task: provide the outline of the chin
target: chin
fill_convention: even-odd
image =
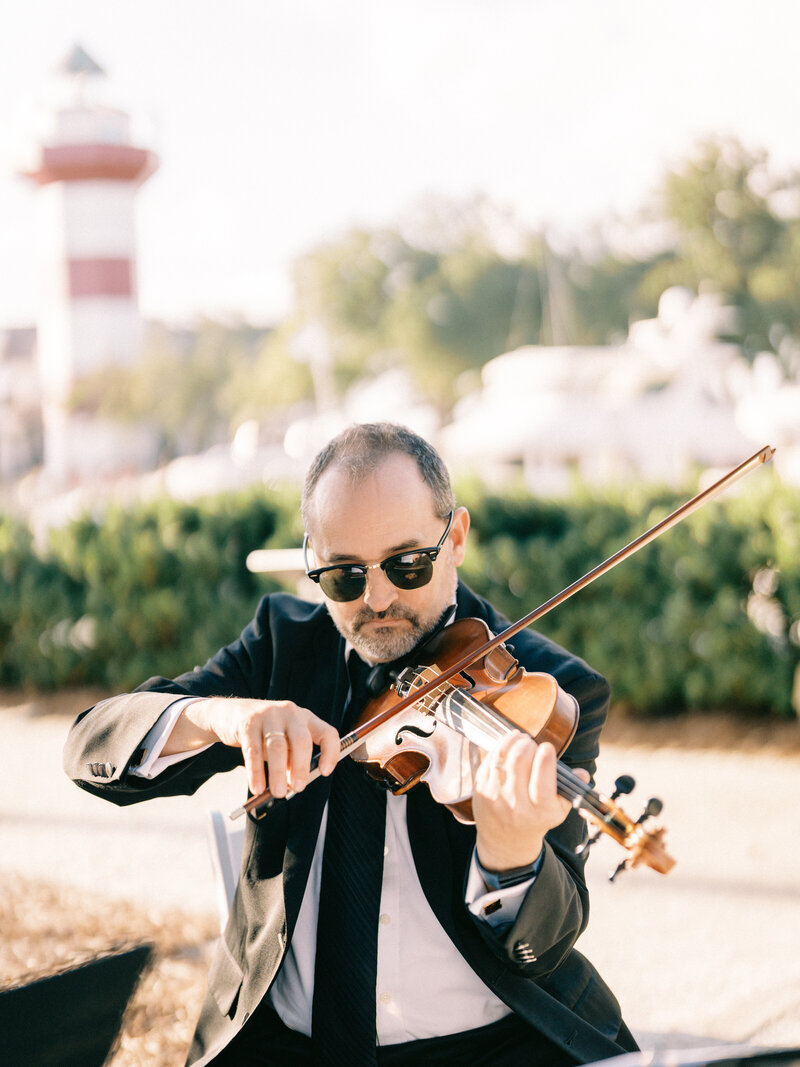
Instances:
[[[350,640],[357,652],[375,662],[388,662],[409,653],[423,636],[415,630],[399,632],[394,628],[387,627],[382,633],[379,629],[367,634],[361,633],[350,634]]]

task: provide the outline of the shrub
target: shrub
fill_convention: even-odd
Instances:
[[[269,540],[284,520],[282,503],[264,493],[248,492],[187,504],[166,500],[128,510],[113,505],[99,517],[85,516],[51,533],[48,552],[41,558],[33,552],[29,535],[19,527],[14,535],[20,548],[2,553],[3,569],[15,573],[14,594],[9,605],[13,638],[3,655],[2,683],[46,687],[79,683],[131,688],[156,672],[171,676],[202,662],[221,645],[230,641],[251,618],[254,604],[264,590],[278,586],[246,570],[246,555]]]
[[[37,553],[26,525],[0,518],[0,611],[0,685],[45,688],[89,683],[128,690],[155,673],[172,676],[203,662],[247,625],[260,594],[279,587],[274,580],[247,571],[245,559],[253,548],[298,545],[301,534],[297,494],[252,490],[187,504],[166,499],[127,510],[114,505],[100,516],[85,516],[52,533],[47,550]],[[544,616],[535,627],[580,655],[612,680],[614,700],[640,714],[724,708],[784,716],[793,715],[791,691],[800,671],[800,491],[777,485],[766,473],[722,501],[714,501]],[[474,524],[462,577],[514,620],[524,615],[565,588],[665,516],[686,498],[650,488],[603,496],[581,492],[562,502],[540,500],[520,491],[498,496],[473,483],[461,492]]]

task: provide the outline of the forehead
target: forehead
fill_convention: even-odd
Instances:
[[[412,458],[403,454],[393,454],[386,458],[373,470],[354,479],[350,471],[340,466],[334,466],[325,471],[315,487],[311,502],[309,534],[314,548],[321,557],[346,556],[353,558],[372,559],[406,546],[427,544],[439,521],[435,511],[433,494]]]

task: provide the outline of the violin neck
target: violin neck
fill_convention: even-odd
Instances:
[[[557,765],[557,793],[571,802],[575,809],[587,812],[597,822],[603,823],[609,833],[625,834],[629,828],[620,818],[621,813],[615,805],[607,801],[587,784],[569,767],[559,759]]]

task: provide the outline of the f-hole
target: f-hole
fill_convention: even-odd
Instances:
[[[401,745],[404,740],[404,734],[409,733],[413,734],[419,737],[431,737],[438,723],[434,720],[432,724],[431,729],[427,732],[420,728],[412,725],[407,725],[399,729],[396,735],[395,740],[396,745]]]

